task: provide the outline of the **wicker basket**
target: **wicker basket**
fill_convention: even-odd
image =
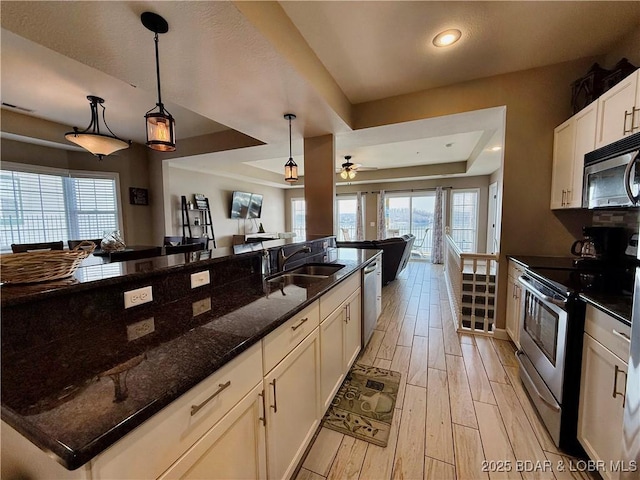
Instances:
[[[82,261],[90,255],[97,246],[92,242],[84,241],[71,250],[52,250],[0,255],[0,280],[4,283],[16,284],[37,283],[66,278],[73,275]]]

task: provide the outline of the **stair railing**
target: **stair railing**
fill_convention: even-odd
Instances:
[[[495,254],[463,253],[448,232],[445,236],[445,275],[451,306],[457,325],[458,331],[479,334],[492,335],[495,327],[496,288],[496,280],[499,256]]]

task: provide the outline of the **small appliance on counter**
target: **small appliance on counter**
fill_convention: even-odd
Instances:
[[[571,248],[571,253],[579,257],[576,261],[576,265],[583,260],[598,261],[597,265],[602,266],[608,264],[620,264],[624,259],[625,249],[627,245],[626,236],[626,230],[622,227],[598,227],[600,226],[588,227],[583,227],[583,234],[585,238],[574,242]]]

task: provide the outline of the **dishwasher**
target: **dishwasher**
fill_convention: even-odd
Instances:
[[[362,283],[363,287],[362,302],[362,350],[366,347],[372,335],[376,325],[378,317],[381,311],[381,258],[378,258],[362,270]]]

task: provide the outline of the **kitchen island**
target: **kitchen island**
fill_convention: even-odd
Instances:
[[[263,250],[253,246],[239,253],[218,249],[206,254],[195,252],[117,264],[119,272],[105,270],[109,265],[91,262],[80,268],[70,285],[2,286],[2,420],[69,470],[92,464],[97,456],[187,392],[252,348],[298,314],[306,311],[341,285],[357,280],[353,285],[359,291],[359,271],[379,255],[378,251],[331,248],[331,239],[304,242],[312,250],[306,255],[295,255],[286,267],[307,262],[332,262],[343,266],[334,273],[304,284],[293,282],[265,282]],[[151,287],[152,300],[124,309],[124,293]],[[301,246],[283,241],[283,246],[272,248],[272,264],[281,247],[289,255]],[[5,451],[9,447],[3,439],[3,479],[8,458]],[[94,277],[100,269],[106,272],[101,278]]]

